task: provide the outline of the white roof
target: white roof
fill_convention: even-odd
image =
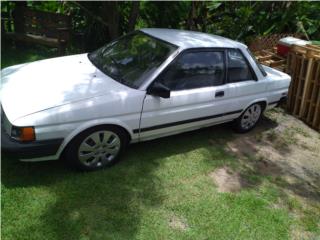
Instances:
[[[247,48],[244,44],[234,41],[230,39],[215,35],[199,32],[182,30],[172,29],[150,28],[145,28],[140,30],[145,33],[165,41],[173,44],[179,47],[184,49],[193,48],[209,47],[242,48]]]

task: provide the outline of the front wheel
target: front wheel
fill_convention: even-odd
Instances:
[[[241,116],[235,120],[234,124],[234,128],[237,132],[244,133],[249,131],[254,128],[260,119],[262,114],[262,105],[258,103],[255,103],[251,105],[241,114]]]
[[[113,165],[117,161],[124,150],[128,142],[128,138],[126,133],[122,129],[112,126],[102,126],[90,129],[79,134],[70,144],[66,152],[66,156],[68,161],[74,166],[79,169],[88,171],[95,170],[105,167]]]

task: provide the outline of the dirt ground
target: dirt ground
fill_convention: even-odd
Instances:
[[[306,125],[301,121],[294,117],[286,113],[281,109],[276,109],[271,111],[266,112],[258,127],[251,132],[246,134],[237,134],[231,139],[226,142],[226,150],[237,157],[242,162],[243,168],[238,171],[234,171],[227,167],[218,169],[210,175],[215,181],[219,191],[226,192],[236,192],[249,185],[245,178],[246,172],[253,172],[262,175],[270,176],[277,180],[281,178],[282,184],[286,186],[286,190],[292,194],[320,203],[320,134]]]
[[[310,222],[310,218],[318,219],[316,224],[320,230],[320,133],[312,129],[296,118],[286,113],[281,109],[275,109],[265,113],[258,127],[251,132],[246,134],[235,134],[228,140],[221,143],[225,148],[225,150],[235,156],[240,163],[240,167],[232,168],[225,166],[217,169],[210,174],[219,192],[229,192],[236,193],[244,189],[259,186],[264,181],[259,179],[266,177],[281,193],[278,202],[270,207],[276,208],[287,209],[291,214],[294,220],[300,224],[294,224],[291,230],[291,234],[290,238],[295,240],[308,239],[320,239],[319,236],[305,229],[301,228],[301,224],[307,226]],[[260,176],[254,181],[250,181],[250,176]]]

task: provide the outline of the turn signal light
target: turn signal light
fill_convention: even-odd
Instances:
[[[17,127],[13,126],[11,132],[11,136],[17,140],[25,142],[30,141],[34,141],[35,139],[35,132],[33,127]]]

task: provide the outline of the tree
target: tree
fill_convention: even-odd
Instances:
[[[276,33],[294,33],[299,32],[311,39],[320,40],[320,20],[319,16],[320,8],[320,2],[262,2],[244,2],[238,1],[234,2],[222,1],[224,2],[212,1],[165,1],[161,2],[149,1],[133,2],[99,1],[80,1],[76,2],[70,1],[30,1],[26,2],[3,2],[1,8],[3,12],[9,4],[15,8],[19,13],[22,5],[35,9],[44,11],[57,12],[72,15],[72,20],[73,32],[83,36],[87,52],[92,50],[116,38],[137,28],[152,27],[187,29],[201,31],[216,34],[246,42],[257,36],[266,35]],[[17,14],[18,18],[16,29],[19,31],[19,19],[23,21],[23,14]],[[75,38],[78,43],[80,38]]]
[[[133,4],[132,5],[129,19],[128,24],[128,32],[133,31],[135,27],[139,13],[140,2],[136,1],[131,3]]]

